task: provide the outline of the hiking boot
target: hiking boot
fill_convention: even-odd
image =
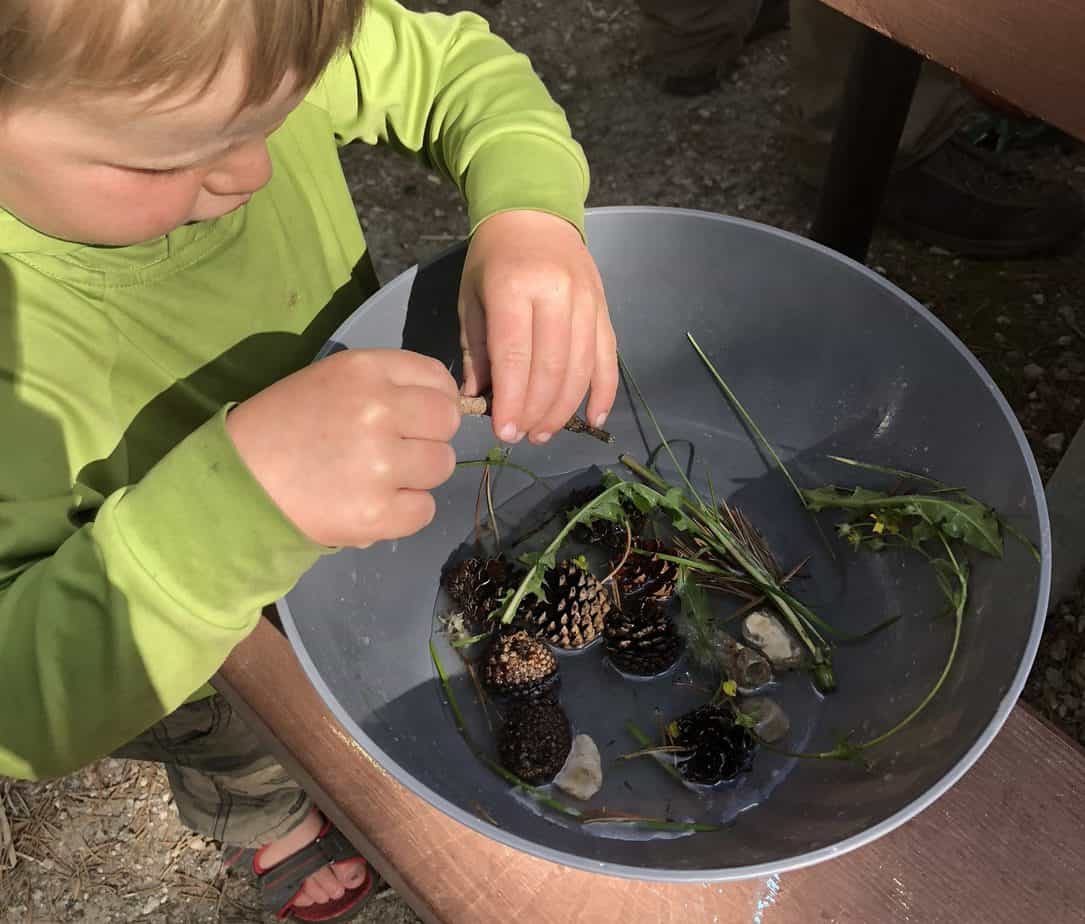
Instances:
[[[1050,251],[1085,228],[1085,205],[1076,191],[1065,184],[1043,183],[1029,173],[1009,169],[997,156],[981,150],[955,136],[924,159],[896,173],[890,180],[882,213],[887,222],[920,239],[965,256],[1010,258],[1032,256]]]

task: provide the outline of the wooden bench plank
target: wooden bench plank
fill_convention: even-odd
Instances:
[[[516,919],[537,924],[685,924],[739,921],[803,924],[818,921],[863,924],[970,922],[1077,921],[1085,904],[1085,800],[1085,753],[1026,710],[1018,706],[1002,733],[961,783],[918,818],[870,846],[832,861],[770,879],[731,884],[668,885],[620,880],[573,870],[530,857],[485,838],[431,808],[382,771],[332,717],[304,675],[287,641],[264,619],[252,636],[233,652],[215,682],[262,735],[286,767],[424,919],[435,924],[505,924]]]
[[[938,62],[969,80],[1077,137],[1085,140],[1085,109],[1080,100],[1085,81],[1085,54],[1081,53],[1085,29],[1085,4],[1078,0],[985,0],[981,3],[952,0],[822,0],[833,8]]]

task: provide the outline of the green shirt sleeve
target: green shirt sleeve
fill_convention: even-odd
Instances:
[[[418,157],[456,183],[467,202],[472,232],[486,217],[511,209],[534,209],[563,217],[581,229],[589,178],[584,152],[572,138],[565,116],[534,73],[528,60],[490,32],[484,20],[466,12],[452,16],[411,13],[392,0],[372,0],[366,7],[361,28],[351,50],[334,61],[308,98],[327,111],[340,142],[389,143]]]
[[[0,713],[0,775],[38,778],[65,774],[119,747],[189,698],[217,669],[232,647],[252,630],[265,604],[279,598],[324,550],[303,537],[272,502],[238,456],[224,427],[225,409],[176,445],[138,484],[115,491],[105,499],[76,495],[0,502],[0,664],[4,701]],[[79,510],[97,507],[93,522],[79,526]]]

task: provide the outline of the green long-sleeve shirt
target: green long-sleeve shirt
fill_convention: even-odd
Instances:
[[[309,362],[325,340],[372,288],[364,267],[365,244],[338,159],[337,146],[352,141],[392,144],[417,155],[457,183],[467,200],[472,228],[497,211],[516,208],[542,209],[581,225],[587,167],[567,125],[524,58],[514,53],[474,16],[417,15],[388,0],[371,0],[353,50],[335,61],[303,103],[269,139],[275,176],[245,207],[220,219],[182,227],[158,240],[123,248],[93,247],[48,238],[0,211],[0,774],[30,778],[63,774],[115,749],[187,700],[206,693],[206,681],[255,624],[262,606],[283,595],[325,550],[309,541],[284,517],[241,462],[224,428],[225,409]]]

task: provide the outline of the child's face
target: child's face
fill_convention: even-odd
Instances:
[[[241,206],[270,179],[272,169],[265,140],[299,103],[304,93],[288,79],[268,102],[237,111],[245,76],[239,57],[228,64],[205,91],[149,102],[134,95],[62,98],[39,107],[16,99],[0,117],[0,205],[44,234],[88,244],[123,245],[154,239],[184,224],[219,217]]]

